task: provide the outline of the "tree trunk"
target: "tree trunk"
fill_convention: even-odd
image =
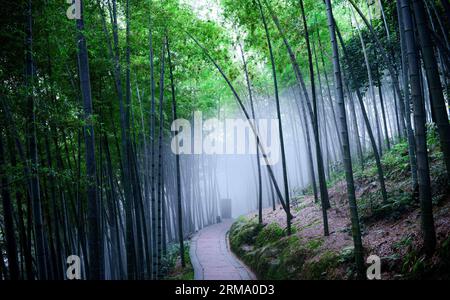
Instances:
[[[122,86],[120,58],[119,41],[117,18],[117,0],[112,0],[112,6],[111,21],[113,28],[113,36],[115,56],[115,65],[116,79],[118,88],[119,108],[121,136],[122,162],[123,168],[122,177],[124,193],[124,201],[126,228],[126,249],[127,279],[134,279],[136,267],[135,247],[133,233],[133,220],[132,209],[133,195],[131,179],[131,168],[129,159],[130,155],[129,124],[129,106],[130,86],[128,88],[126,103],[124,106]],[[129,37],[129,11],[128,2],[127,0],[126,11],[126,17],[127,37]],[[128,61],[129,46],[127,46],[127,59]]]
[[[224,79],[232,92],[236,100],[246,119],[249,123],[250,127],[252,131],[258,138],[260,140],[258,133],[254,125],[248,112],[243,103],[241,98],[232,84],[230,80],[226,75],[222,69],[212,57],[204,46],[200,44],[196,38],[189,33],[188,35],[204,53]],[[267,155],[265,149],[261,143],[259,143],[258,146],[261,152],[261,156],[263,157],[271,180],[273,184],[278,197],[281,204],[285,212],[292,217],[293,217],[288,210],[287,206],[283,199],[283,197],[278,184],[275,177],[274,173]]]
[[[77,20],[78,40],[78,58],[80,77],[80,88],[82,96],[84,111],[84,117],[86,124],[84,129],[86,153],[86,172],[88,188],[87,187],[88,205],[88,227],[89,267],[89,279],[94,280],[100,279],[100,245],[100,228],[98,223],[99,217],[99,210],[97,200],[97,180],[95,154],[95,142],[93,122],[93,116],[89,65],[88,55],[86,41],[83,33],[84,27],[83,10],[81,19]]]
[[[181,265],[182,265],[183,269],[186,265],[184,254],[184,244],[183,221],[182,201],[181,194],[181,186],[180,163],[180,156],[177,150],[176,157],[176,174],[177,196],[178,230],[178,236],[179,240]],[[173,67],[171,59],[171,54],[168,37],[166,35],[165,40],[166,45],[167,43],[167,49],[169,69],[170,81],[171,85],[172,103],[172,117],[173,121],[177,120],[177,114],[176,99],[174,82],[173,71]],[[176,140],[177,149],[178,151],[179,143],[177,137]],[[164,45],[163,47],[163,54],[164,52]],[[176,131],[174,134],[178,134]]]
[[[267,40],[269,51],[271,63],[275,94],[275,99],[279,130],[279,135],[281,151],[282,167],[284,187],[284,193],[287,211],[287,234],[290,235],[291,233],[291,224],[290,209],[289,188],[287,174],[287,170],[285,150],[283,131],[282,125],[280,103],[279,98],[277,77],[276,72],[276,68],[272,48],[270,37],[265,16],[260,1],[258,0],[258,4],[262,20],[263,20],[265,32]]]
[[[342,149],[342,143],[337,120],[336,116],[335,107],[333,101],[329,80],[328,73],[327,74],[324,57],[323,51],[324,52],[321,41],[320,36],[318,31],[317,31],[320,54],[321,54],[321,62],[324,72],[325,80],[327,91],[329,102],[330,107],[332,112],[333,122],[335,128],[339,149]]]
[[[448,116],[446,110],[446,105],[440,80],[438,67],[428,26],[426,18],[424,14],[424,6],[422,0],[412,0],[413,7],[419,40],[422,52],[422,56],[427,77],[431,96],[431,104],[434,117],[436,121],[438,131],[440,139],[441,149],[444,155],[444,160],[446,167],[448,176],[450,177],[450,128]]]
[[[260,158],[259,149],[260,148],[256,147],[256,159],[258,174],[258,193],[257,197],[258,209],[258,220],[261,225],[263,221],[262,214],[262,184],[261,165]],[[255,113],[253,98],[251,85],[248,72],[247,65],[243,49],[240,43],[239,46],[243,63],[244,70],[249,97],[250,104],[251,110],[252,118],[255,123],[256,130],[258,130],[257,122],[256,118]],[[256,143],[259,144],[259,140],[256,136]]]
[[[17,253],[17,245],[15,236],[15,232],[13,219],[13,208],[11,202],[8,179],[6,173],[6,169],[5,154],[3,144],[3,132],[0,131],[0,176],[1,192],[3,208],[3,220],[5,229],[6,241],[6,247],[8,260],[9,278],[12,280],[19,280],[19,269]]]
[[[358,23],[355,15],[353,10],[352,8],[352,12],[354,20],[356,24],[361,44],[363,51],[365,62],[365,63],[367,70],[369,85],[370,94],[372,99],[374,109],[375,117],[376,131],[377,135],[378,149],[381,157],[382,155],[382,148],[381,127],[380,127],[378,111],[375,94],[374,88],[374,84],[372,76],[372,69],[371,69],[365,43]]]
[[[322,151],[320,145],[320,141],[318,119],[317,100],[315,83],[313,59],[312,54],[307,23],[306,16],[303,3],[303,0],[300,0],[300,5],[304,29],[305,31],[305,38],[307,46],[308,57],[310,76],[312,94],[314,125],[314,134],[316,137],[316,151],[318,167],[319,182],[320,188],[324,231],[324,236],[329,236],[327,209],[331,207],[328,198],[328,192],[326,184],[326,179],[324,170],[323,161]]]
[[[36,242],[35,246],[37,266],[38,275],[38,279],[44,280],[47,279],[47,272],[43,222],[39,184],[38,169],[38,156],[36,140],[36,109],[34,97],[34,72],[35,74],[33,55],[33,30],[32,1],[29,0],[27,8],[27,27],[26,32],[27,36],[26,41],[26,70],[28,107],[30,111],[30,118],[31,118],[28,130],[28,134],[29,154],[31,162],[31,169],[30,192],[33,212],[35,236]]]
[[[408,151],[410,164],[412,189],[415,190],[418,185],[417,172],[416,149],[414,134],[411,124],[411,109],[410,105],[411,101],[410,96],[408,76],[408,63],[406,43],[403,23],[402,10],[400,5],[400,1],[396,0],[396,4],[398,17],[399,29],[401,51],[402,73],[402,79],[404,96],[405,110],[405,117],[407,134],[408,144]]]
[[[387,149],[390,149],[389,130],[388,132],[387,122],[387,118],[385,110],[384,102],[383,97],[381,79],[380,81],[380,76],[378,73],[378,90],[380,102],[381,110],[382,110],[383,124],[385,135],[385,139],[387,147]]]
[[[393,83],[400,105],[400,110],[401,120],[400,125],[402,129],[402,132],[405,132],[404,123],[405,116],[404,115],[404,101],[403,96],[401,92],[397,74],[394,64],[390,58],[387,52],[382,45],[382,44],[378,37],[374,31],[373,28],[367,20],[362,12],[355,3],[354,0],[348,0],[356,11],[360,16],[368,28],[371,34],[384,61],[387,67]]]
[[[299,66],[297,60],[296,56],[286,38],[279,21],[276,15],[271,7],[267,1],[263,0],[268,9],[275,24],[279,32],[282,37],[284,44],[288,52],[291,63],[293,67],[296,78],[300,88],[302,89],[311,121],[313,127],[314,139],[316,146],[317,151],[316,152],[318,168],[319,179],[319,183],[321,194],[321,200],[325,205],[327,209],[330,207],[329,199],[325,179],[321,149],[320,145],[320,141],[318,133],[318,128],[312,105],[309,96],[304,79]]]
[[[356,90],[357,97],[361,108],[361,112],[366,126],[376,162],[378,177],[380,185],[380,189],[382,194],[383,202],[387,202],[387,194],[385,184],[384,175],[381,163],[380,156],[377,149],[376,143],[370,123],[364,103],[363,98],[358,87]],[[348,65],[351,66],[349,56],[346,49],[345,44],[342,38],[339,28],[336,26],[335,28],[341,45],[343,50],[344,57]],[[334,22],[335,26],[337,24]],[[350,71],[350,76],[352,76]]]
[[[151,146],[150,151],[151,155],[150,164],[151,164],[150,171],[151,175],[150,181],[151,191],[150,195],[151,199],[151,232],[152,240],[151,238],[152,266],[152,277],[155,277],[156,267],[156,208],[155,185],[155,105],[155,91],[154,62],[153,36],[152,29],[152,23],[150,19],[149,32],[149,50],[150,56],[149,58],[150,62],[151,98],[150,133]]]
[[[343,145],[343,158],[347,184],[347,191],[350,209],[352,228],[352,233],[354,244],[354,251],[356,264],[359,276],[362,277],[364,273],[364,268],[363,247],[361,237],[361,233],[357,208],[355,190],[350,152],[349,138],[347,130],[347,125],[343,91],[341,73],[341,69],[339,59],[338,43],[337,42],[333,15],[332,10],[331,0],[325,0],[327,9],[328,24],[333,52],[333,66],[336,84],[336,93],[340,116],[341,124],[341,133]]]
[[[308,159],[307,158],[309,174],[313,191],[314,200],[317,204],[319,200],[318,197],[317,186],[316,182],[314,162],[312,151],[310,133],[309,125],[307,121],[306,111],[304,101],[300,99],[301,100],[296,100],[296,105],[298,112],[299,119],[300,123],[299,124],[302,129],[303,134],[306,140],[306,144]],[[294,98],[296,98],[297,92],[293,91]],[[302,97],[301,93],[298,93],[298,97]]]
[[[419,193],[421,209],[421,218],[424,241],[424,249],[429,256],[434,252],[436,241],[432,208],[432,199],[431,195],[429,165],[428,161],[427,148],[425,118],[425,113],[423,103],[423,97],[421,89],[419,66],[418,53],[415,41],[413,24],[410,9],[409,0],[398,0],[401,4],[403,22],[403,26],[408,56],[409,72],[409,76],[411,87],[411,95],[414,111],[414,118],[417,162],[418,170],[418,177]]]

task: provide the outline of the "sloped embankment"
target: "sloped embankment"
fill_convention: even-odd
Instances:
[[[434,134],[430,134],[429,144],[435,224],[437,237],[437,249],[433,258],[426,258],[421,252],[420,211],[416,192],[412,190],[409,180],[410,176],[406,144],[402,143],[396,145],[384,155],[383,162],[389,198],[388,203],[382,203],[373,162],[369,157],[365,170],[357,170],[355,173],[359,211],[366,257],[373,254],[379,256],[382,261],[382,279],[423,279],[427,278],[450,279],[450,198],[447,178],[442,162],[442,157]],[[314,201],[312,196],[299,196],[292,200],[293,224],[293,234],[287,237],[285,230],[285,214],[279,205],[276,210],[265,209],[263,215],[264,224],[257,224],[257,215],[253,214],[238,219],[233,225],[230,231],[230,245],[235,254],[251,267],[260,279],[350,279],[355,277],[352,241],[345,182],[339,173],[330,184],[329,191],[332,207],[328,212],[330,236],[323,236],[321,209]]]

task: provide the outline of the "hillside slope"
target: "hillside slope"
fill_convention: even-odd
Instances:
[[[381,195],[378,189],[375,165],[371,158],[367,160],[365,170],[356,170],[355,175],[359,211],[366,257],[377,254],[381,259],[382,279],[450,278],[450,197],[447,179],[435,133],[431,130],[428,138],[431,172],[435,222],[437,237],[437,250],[434,256],[428,259],[421,253],[420,210],[416,192],[411,188],[408,153],[405,142],[397,144],[383,156],[382,162],[385,173],[389,199],[389,203],[381,203]],[[265,209],[263,213],[264,224],[259,225],[255,213],[240,218],[233,224],[230,234],[230,243],[233,251],[254,270],[260,279],[350,279],[355,278],[353,259],[353,242],[351,237],[349,211],[343,174],[338,173],[329,184],[330,199],[332,208],[328,212],[330,236],[323,236],[321,205],[315,203],[312,195],[299,196],[292,200],[293,224],[293,234],[287,237],[285,231],[286,223],[284,211],[279,205],[275,210]]]

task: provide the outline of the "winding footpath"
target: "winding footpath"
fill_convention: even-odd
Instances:
[[[256,280],[256,276],[231,252],[228,240],[228,232],[233,222],[233,219],[225,219],[220,223],[206,227],[198,232],[191,240],[190,253],[191,260],[194,270],[195,280]]]

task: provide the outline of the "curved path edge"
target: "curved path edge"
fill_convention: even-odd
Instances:
[[[233,223],[233,219],[224,219],[221,223],[215,224],[204,228],[195,234],[191,240],[190,251],[190,256],[194,271],[194,280],[255,280],[257,279],[253,272],[231,252],[228,236],[229,230]]]

